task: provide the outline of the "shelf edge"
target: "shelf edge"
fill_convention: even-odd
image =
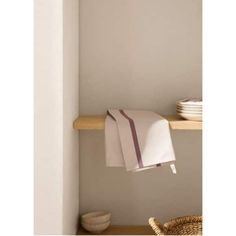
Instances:
[[[101,115],[99,116],[81,116],[76,119],[73,124],[73,128],[77,130],[103,130],[105,127],[105,115]],[[200,121],[194,121],[184,120],[179,117],[180,116],[174,115],[169,115],[165,116],[162,116],[169,121],[170,127],[171,129],[176,130],[202,130],[202,122]]]

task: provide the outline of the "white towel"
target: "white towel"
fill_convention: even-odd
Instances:
[[[106,162],[107,166],[116,166],[118,167],[125,166],[127,171],[136,171],[143,170],[159,166],[162,164],[167,163],[172,164],[172,169],[173,173],[175,168],[172,163],[175,159],[173,147],[169,129],[169,124],[167,120],[155,113],[150,111],[124,110],[116,110],[112,109],[107,111],[107,116],[105,122],[105,134],[106,156]]]

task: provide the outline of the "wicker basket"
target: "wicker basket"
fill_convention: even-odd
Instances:
[[[153,217],[149,219],[149,223],[153,230],[155,231],[156,235],[202,235],[202,216],[184,216],[186,217],[181,217],[173,219],[163,225],[162,225],[154,218]]]

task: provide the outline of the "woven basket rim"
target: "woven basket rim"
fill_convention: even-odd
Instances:
[[[163,225],[161,225],[159,221],[156,218],[152,217],[149,219],[149,223],[157,235],[165,235],[169,233],[167,232],[175,232],[181,225],[185,225],[185,227],[195,229],[200,228],[198,229],[202,230],[202,216],[198,215],[193,215],[191,216],[183,216],[171,219],[171,220]]]
[[[194,215],[192,216],[184,216],[171,219],[170,221],[165,223],[163,226],[165,229],[170,230],[172,228],[178,226],[176,225],[180,225],[190,223],[197,223],[202,222],[202,216],[198,215]]]

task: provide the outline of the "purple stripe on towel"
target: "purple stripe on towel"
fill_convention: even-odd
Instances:
[[[114,120],[116,120],[112,114],[108,111],[107,110],[107,115],[108,115]]]
[[[129,122],[131,130],[133,140],[136,154],[138,162],[140,168],[141,168],[145,167],[143,165],[140,149],[139,145],[138,140],[137,134],[135,126],[133,119],[132,119],[122,110],[120,110],[120,112]]]

